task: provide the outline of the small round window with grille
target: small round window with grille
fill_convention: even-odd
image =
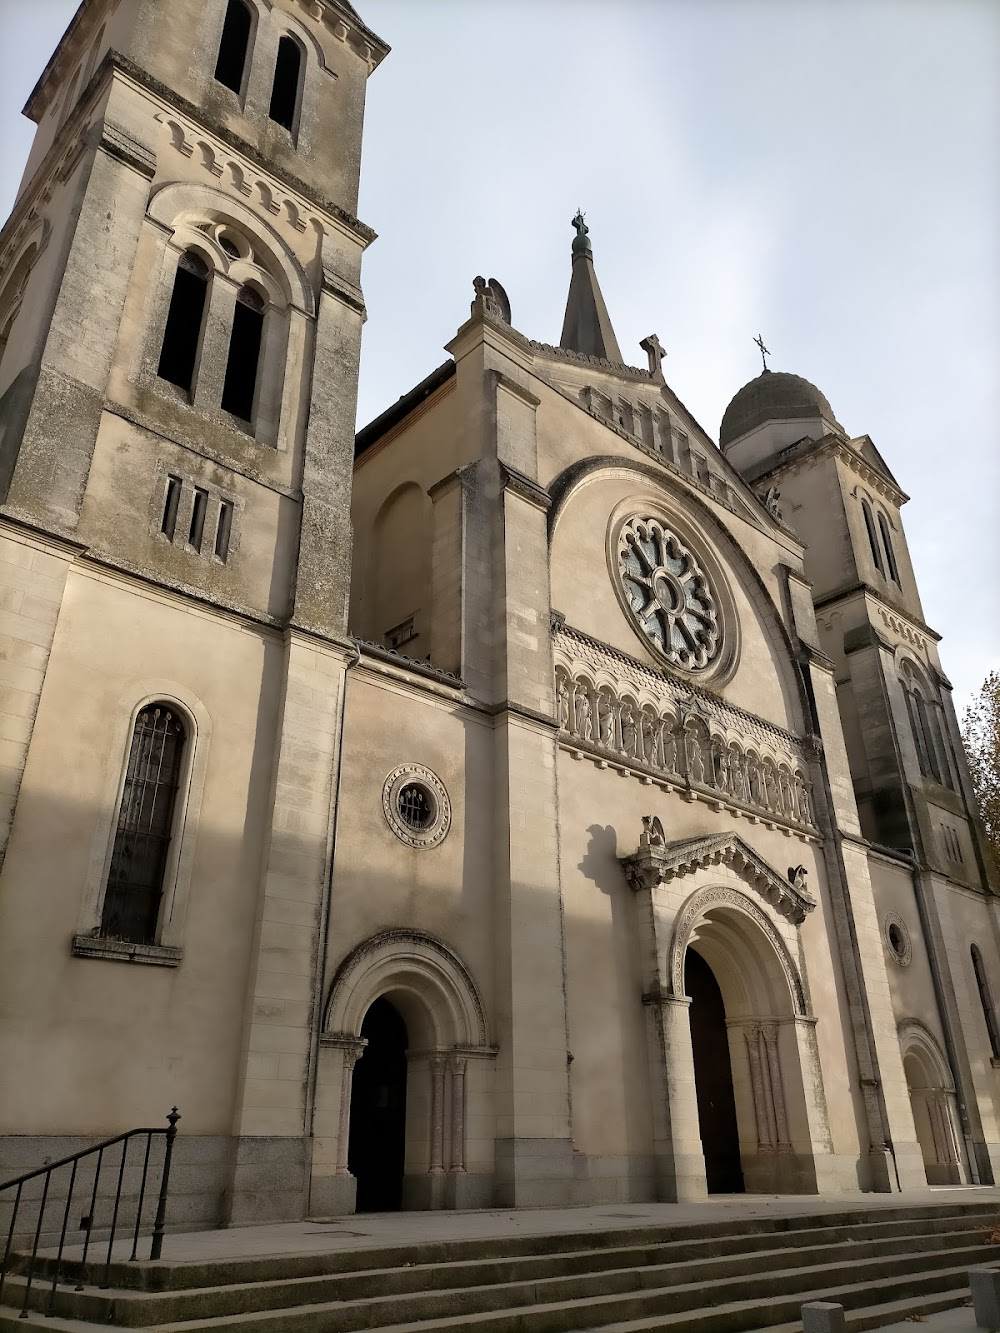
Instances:
[[[400,789],[397,799],[397,810],[404,823],[412,830],[423,830],[433,822],[433,805],[425,788],[416,783],[408,783]]]
[[[383,810],[387,823],[395,835],[412,847],[422,849],[438,845],[448,833],[451,820],[450,800],[442,783],[430,769],[418,764],[407,764],[397,768],[386,778],[383,790]]]

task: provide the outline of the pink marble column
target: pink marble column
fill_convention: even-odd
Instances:
[[[465,1162],[465,1078],[467,1060],[464,1056],[453,1056],[450,1063],[452,1103],[451,1126],[451,1160],[450,1171],[455,1172],[465,1172]]]
[[[434,1054],[429,1059],[431,1078],[430,1169],[431,1174],[443,1174],[443,1124],[445,1056]]]
[[[752,1028],[745,1032],[750,1067],[753,1098],[759,1150],[765,1150],[772,1147],[765,1100],[763,1074],[761,1066],[759,1038],[759,1029]]]
[[[768,1026],[763,1031],[764,1041],[770,1078],[778,1151],[787,1151],[790,1147],[786,1113],[777,1044],[778,1031],[775,1026]]]

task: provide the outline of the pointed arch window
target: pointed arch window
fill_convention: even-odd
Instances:
[[[971,958],[994,1060],[1000,1059],[1000,1026],[980,951],[976,945],[971,945]]]
[[[252,26],[252,15],[249,6],[242,0],[229,0],[221,38],[214,78],[220,83],[239,94],[242,90],[250,46]]]
[[[178,712],[163,702],[145,706],[135,718],[101,919],[101,936],[141,944],[149,944],[155,941],[187,734]]]
[[[164,334],[157,372],[159,377],[189,392],[191,388],[204,319],[209,279],[209,268],[201,256],[191,250],[182,255],[177,268]]]
[[[243,286],[237,295],[222,401],[222,409],[248,423],[252,421],[257,380],[263,336],[265,302],[258,292],[250,286]]]
[[[890,578],[899,586],[900,581],[889,529],[888,523],[884,514],[878,513],[878,525],[881,536],[887,570]]]
[[[868,501],[863,499],[861,503],[863,515],[873,561],[878,572],[884,573],[883,563],[874,521],[872,511]]]
[[[299,100],[302,63],[302,51],[297,41],[288,35],[283,35],[279,42],[269,112],[269,118],[290,131],[294,129]]]

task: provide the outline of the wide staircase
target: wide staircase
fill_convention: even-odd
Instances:
[[[52,1259],[36,1262],[26,1319],[20,1317],[27,1282],[16,1271],[8,1276],[0,1314],[0,1333],[87,1333],[88,1326],[159,1330],[164,1333],[337,1333],[361,1329],[393,1333],[474,1330],[484,1333],[540,1333],[575,1330],[629,1333],[673,1328],[718,1333],[801,1328],[800,1305],[807,1300],[832,1300],[846,1307],[848,1328],[857,1331],[921,1316],[968,1302],[968,1267],[1000,1260],[997,1204],[983,1201],[792,1216],[630,1227],[612,1231],[461,1240],[332,1252],[177,1263],[165,1260],[82,1265],[65,1259],[58,1274]]]

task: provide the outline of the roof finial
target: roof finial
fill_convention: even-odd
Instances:
[[[769,373],[769,368],[766,361],[766,356],[771,354],[764,344],[761,333],[753,341],[759,348],[762,356],[763,368],[763,373]]]
[[[573,255],[592,252],[592,245],[588,236],[589,229],[585,222],[585,215],[580,207],[572,220],[572,224],[577,233],[572,245]]]

